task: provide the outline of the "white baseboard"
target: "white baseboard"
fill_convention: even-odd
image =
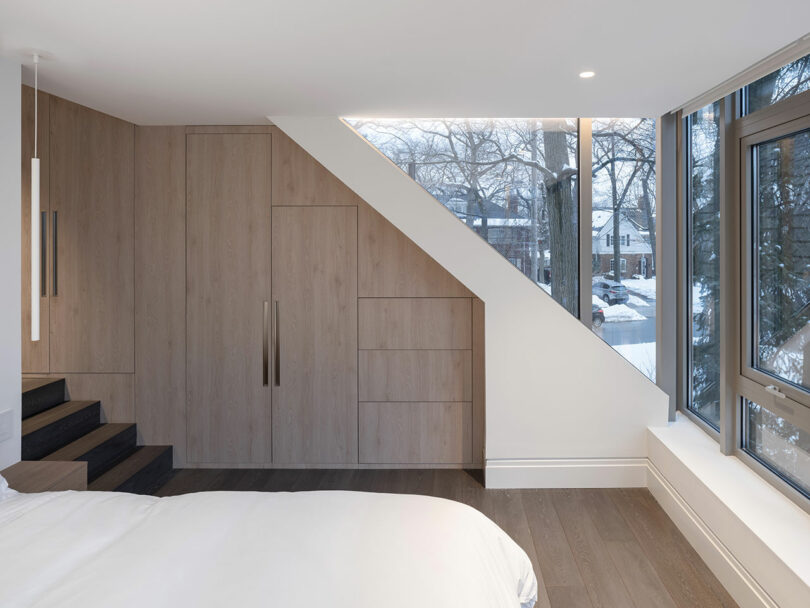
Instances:
[[[487,460],[485,467],[485,484],[487,488],[511,489],[534,488],[595,488],[618,487],[647,487],[647,458],[597,458],[595,459],[545,459]]]
[[[660,505],[741,608],[780,608],[777,604],[742,565],[677,491],[663,476],[653,463],[648,462],[648,488]]]

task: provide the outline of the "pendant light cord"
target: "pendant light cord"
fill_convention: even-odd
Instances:
[[[39,55],[35,53],[33,56],[35,73],[34,119],[34,158],[38,158],[38,71]]]

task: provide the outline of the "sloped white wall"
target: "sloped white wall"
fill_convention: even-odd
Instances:
[[[0,470],[20,460],[21,430],[21,263],[21,221],[20,190],[21,118],[21,67],[19,61],[0,57],[0,286],[0,390],[0,414],[11,409],[14,427],[12,439],[0,443]]]
[[[534,284],[411,179],[337,117],[274,116],[268,118],[475,293],[486,303],[486,456],[488,485],[644,485],[643,464],[637,462],[636,483],[621,476],[600,478],[600,471],[617,471],[599,464],[612,461],[621,469],[629,460],[646,458],[646,427],[667,423],[668,396]],[[566,461],[552,476],[532,475],[532,464],[545,467]],[[585,478],[567,474],[580,464],[590,470]]]

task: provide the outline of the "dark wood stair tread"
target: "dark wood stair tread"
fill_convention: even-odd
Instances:
[[[65,378],[51,377],[30,377],[22,379],[22,393],[24,394],[28,392],[33,391],[48,385],[64,382]]]
[[[42,460],[72,461],[80,458],[89,452],[135,425],[131,423],[108,423],[101,426],[60,449],[42,458]]]
[[[63,403],[38,414],[22,420],[22,434],[23,438],[27,435],[37,431],[47,426],[82,410],[82,409],[101,403],[98,401],[68,401]]]
[[[167,450],[171,450],[173,446],[142,446],[129,457],[102,475],[88,486],[88,490],[95,491],[115,491],[134,476],[165,453]]]

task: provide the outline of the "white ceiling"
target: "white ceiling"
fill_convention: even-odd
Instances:
[[[1,0],[0,5],[0,53],[12,55],[26,49],[42,49],[53,56],[39,67],[42,89],[140,124],[241,124],[262,122],[266,115],[439,116],[656,116],[699,94],[807,33],[810,23],[809,0],[481,0],[87,0]],[[584,69],[596,70],[596,77],[585,82],[577,76]],[[23,79],[32,80],[26,68]]]

